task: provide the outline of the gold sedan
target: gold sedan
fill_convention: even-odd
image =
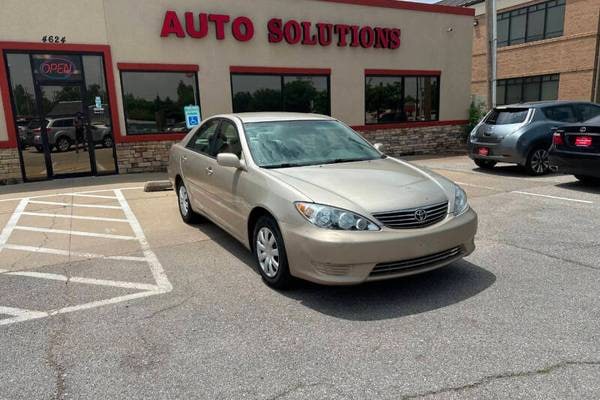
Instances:
[[[321,115],[286,113],[247,113],[215,116],[205,121],[170,149],[169,176],[177,192],[181,216],[185,222],[192,223],[201,215],[219,225],[253,252],[260,273],[266,283],[277,288],[286,288],[294,277],[328,285],[351,284],[399,277],[428,271],[447,265],[473,253],[478,216],[469,206],[465,192],[460,187],[443,177],[382,153],[380,145],[372,146],[357,133],[338,120]]]

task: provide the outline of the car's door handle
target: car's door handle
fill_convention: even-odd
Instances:
[[[213,175],[214,173],[214,171],[212,167],[207,167],[206,170],[207,175]]]

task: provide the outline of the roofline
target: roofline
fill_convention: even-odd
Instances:
[[[420,3],[398,0],[316,0],[321,1],[346,4],[373,7],[398,9],[436,13],[452,14],[456,15],[473,16],[475,15],[475,9],[470,8],[431,4]]]

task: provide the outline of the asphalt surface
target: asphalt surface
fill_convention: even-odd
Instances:
[[[600,298],[598,288],[600,269],[600,189],[585,187],[568,176],[527,177],[518,168],[501,166],[490,172],[479,170],[465,157],[414,160],[462,184],[481,220],[476,252],[461,262],[421,276],[354,287],[324,287],[300,282],[292,291],[276,292],[262,283],[245,248],[211,223],[188,226],[180,221],[174,192],[144,193],[140,188],[146,179],[162,179],[160,174],[65,180],[0,188],[0,231],[4,232],[5,244],[0,259],[0,399],[569,399],[600,399]],[[95,218],[46,217],[38,215],[55,213]],[[32,249],[60,249],[60,254],[33,253]],[[93,232],[93,237],[77,235],[73,232]],[[85,192],[88,196],[55,194]]]

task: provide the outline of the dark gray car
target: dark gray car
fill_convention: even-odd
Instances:
[[[469,138],[469,155],[479,167],[487,169],[493,168],[499,162],[512,163],[525,167],[530,174],[541,175],[549,172],[550,168],[548,151],[552,143],[553,130],[567,124],[571,124],[588,120],[600,114],[600,105],[587,102],[553,101],[545,101],[510,105],[497,107],[489,112],[477,126],[472,131]]]

